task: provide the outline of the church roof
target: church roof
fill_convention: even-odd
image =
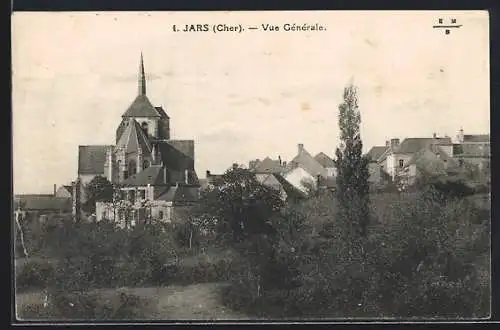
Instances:
[[[132,103],[122,116],[123,117],[154,117],[158,118],[162,117],[156,108],[152,104],[148,98],[145,94],[139,94]]]
[[[128,126],[126,127],[116,145],[117,148],[121,147],[125,148],[127,153],[137,153],[140,147],[143,152],[150,153],[152,149],[151,143],[143,130],[135,119],[130,118],[128,122]]]
[[[125,180],[122,184],[126,186],[147,186],[148,184],[153,185],[159,185],[166,184],[165,182],[164,171],[162,167],[158,165],[152,165],[142,171],[131,176]]]
[[[146,95],[146,80],[144,67],[143,56],[141,52],[139,71],[138,80],[138,94],[136,98],[122,116],[123,117],[155,117],[164,118],[166,114],[161,107],[154,107]]]
[[[186,150],[180,151],[182,150],[177,149],[172,140],[167,142],[162,142],[158,143],[158,148],[162,162],[168,168],[180,171],[182,171],[186,169],[190,170],[194,169],[194,158],[186,152]],[[194,141],[192,141],[192,149],[194,154]],[[191,150],[191,147],[186,149]]]
[[[194,140],[168,140],[167,142],[176,149],[181,152],[186,156],[189,158],[194,159]]]
[[[79,146],[78,167],[78,174],[104,174],[104,166],[106,159],[106,149],[110,146],[106,145],[88,145],[86,146]]]
[[[168,119],[170,118],[161,106],[155,106],[155,108],[158,112],[162,118],[166,118]]]

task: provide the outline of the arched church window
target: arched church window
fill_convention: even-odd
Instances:
[[[136,174],[137,170],[137,165],[135,161],[134,160],[130,160],[128,164],[128,176],[131,176]]]
[[[145,133],[148,134],[148,124],[147,122],[143,122],[141,125],[142,128]]]
[[[149,167],[150,167],[150,161],[148,160],[144,160],[143,165],[143,169],[145,169]]]

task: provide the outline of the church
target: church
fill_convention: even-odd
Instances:
[[[197,200],[199,192],[199,182],[195,169],[195,159],[194,140],[171,139],[170,130],[170,118],[162,106],[154,106],[147,96],[146,79],[143,57],[141,52],[138,80],[138,93],[133,101],[121,116],[121,120],[116,129],[116,139],[114,145],[93,145],[79,146],[78,155],[78,178],[73,187],[73,214],[80,214],[80,205],[87,200],[85,193],[85,187],[95,176],[103,176],[120,189],[119,199],[131,202],[135,206],[148,200],[152,216],[161,220],[170,221],[174,207],[189,205]],[[124,218],[117,215],[109,203],[97,202],[95,218],[99,221],[104,218],[111,219]],[[134,219],[138,221],[141,217],[139,208],[134,214]]]

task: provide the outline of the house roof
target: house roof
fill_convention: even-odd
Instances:
[[[408,162],[406,166],[409,166],[413,164],[418,164],[421,160],[425,158],[425,155],[431,155],[431,154],[436,156],[436,159],[440,159],[438,160],[443,161],[449,162],[449,164],[456,164],[455,160],[451,157],[438,146],[434,145],[428,145],[423,148],[414,154],[410,160]]]
[[[317,161],[312,156],[312,155],[303,148],[302,148],[300,152],[295,156],[289,164],[289,168],[292,168],[300,164],[302,168],[314,176],[320,175],[326,178],[328,173],[326,169]]]
[[[458,157],[489,157],[491,154],[490,144],[470,144],[464,143],[466,144],[453,144],[453,154]]]
[[[367,156],[371,161],[377,161],[384,153],[388,148],[389,147],[383,146],[374,146],[368,151]]]
[[[56,197],[49,195],[18,195],[14,197],[14,207],[17,208],[21,205],[22,209],[27,211],[31,210],[36,211],[57,211],[70,212],[72,209],[72,202],[71,198],[60,197]]]
[[[145,94],[139,94],[128,108],[121,117],[150,117],[161,118],[162,116],[158,111],[152,104],[148,98]]]
[[[404,139],[398,147],[394,151],[394,153],[399,154],[412,154],[420,150],[425,147],[434,143],[437,145],[452,145],[451,138],[447,137],[442,138],[408,138]]]
[[[152,146],[146,134],[139,124],[133,117],[128,120],[128,124],[122,134],[117,143],[116,148],[120,148],[121,147],[125,149],[126,153],[138,153],[140,147],[142,152],[151,153],[152,149]]]
[[[463,135],[463,141],[467,143],[467,142],[472,143],[478,143],[476,142],[483,143],[489,143],[490,141],[490,135],[488,134],[473,134],[471,135]]]
[[[279,160],[272,160],[271,158],[267,157],[265,159],[260,162],[255,166],[254,171],[256,173],[277,173],[281,172],[282,169]]]
[[[259,173],[255,175],[257,181],[262,184],[267,186],[274,187],[281,185],[280,183],[272,173],[267,174],[261,173],[259,175]]]
[[[163,194],[158,197],[158,200],[173,202],[194,202],[198,200],[198,191],[196,188],[180,185],[174,186],[168,188]]]
[[[322,152],[319,152],[314,158],[319,164],[326,168],[330,168],[335,167],[335,164],[332,158],[329,157],[329,156]]]
[[[104,167],[106,159],[106,152],[107,148],[112,147],[107,145],[89,145],[85,146],[79,146],[78,165],[78,174],[104,174]]]
[[[287,198],[307,198],[306,194],[301,191],[294,186],[287,180],[286,180],[282,174],[274,173],[272,174],[281,185],[283,188],[287,196]]]

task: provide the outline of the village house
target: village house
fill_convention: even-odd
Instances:
[[[394,182],[397,178],[402,180],[406,184],[411,184],[419,174],[425,172],[435,174],[443,174],[449,171],[459,169],[469,165],[483,168],[489,166],[490,152],[489,135],[484,134],[472,135],[464,135],[462,128],[460,130],[455,144],[449,136],[439,137],[435,134],[430,138],[405,138],[401,144],[399,138],[394,138],[387,141],[385,146],[373,146],[367,154],[369,159],[370,183],[384,182],[384,176]]]
[[[461,166],[466,164],[476,166],[480,169],[489,169],[491,152],[490,149],[490,134],[471,134],[465,135],[463,129],[460,129],[459,133],[457,136],[457,143],[453,144],[453,152],[454,156],[458,161]]]
[[[94,145],[80,146],[78,156],[78,179],[73,184],[74,209],[77,214],[79,205],[87,200],[85,187],[95,176],[104,176],[119,190],[117,200],[130,203],[133,210],[131,219],[135,222],[144,219],[144,213],[165,222],[171,221],[175,208],[192,205],[198,198],[199,182],[195,169],[194,140],[170,139],[170,118],[161,106],[153,106],[146,93],[146,82],[143,58],[141,53],[138,82],[138,93],[130,106],[126,109],[116,130],[115,145]],[[105,218],[110,220],[114,219],[123,225],[127,217],[123,212],[116,212],[117,201],[113,203],[97,202],[95,218],[99,221]]]
[[[414,184],[417,177],[424,175],[446,175],[459,170],[458,162],[437,145],[432,144],[427,146],[426,146],[414,154],[410,160],[405,165],[403,169],[399,174],[401,181],[402,186],[406,186]]]
[[[49,215],[60,214],[70,214],[72,211],[72,204],[71,197],[59,196],[57,194],[56,185],[54,185],[54,192],[51,194],[29,194],[15,195],[13,202],[14,215],[20,220],[25,219],[29,221],[45,221]]]
[[[303,197],[320,190],[333,190],[335,187],[335,165],[332,159],[324,153],[320,152],[314,157],[305,149],[303,144],[298,144],[297,155],[289,162],[283,161],[279,155],[277,161],[267,157],[262,160],[257,159],[249,162],[249,169],[257,175],[263,183],[267,183],[270,185],[277,186],[278,182],[282,186],[282,190],[287,191],[284,195],[294,196],[293,198]],[[272,179],[269,174],[273,175]]]

